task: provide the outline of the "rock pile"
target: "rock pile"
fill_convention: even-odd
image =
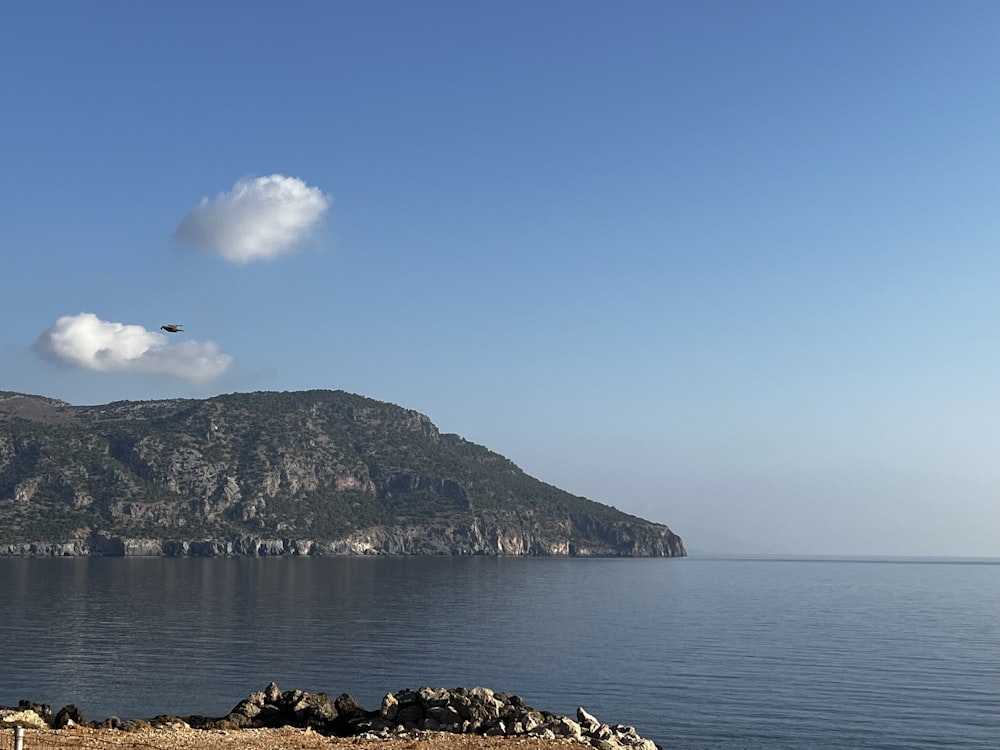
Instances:
[[[4,707],[0,706],[0,725],[40,728],[62,728],[76,723],[84,724],[83,716],[77,707],[73,705],[66,706],[54,714],[48,704],[40,704],[25,700],[21,700],[16,708]]]
[[[327,693],[311,693],[301,690],[281,691],[273,681],[264,691],[255,691],[236,705],[227,716],[215,718],[197,715],[182,717],[161,715],[146,721],[126,720],[111,717],[102,722],[91,722],[91,726],[129,730],[145,727],[184,724],[199,729],[237,729],[291,727],[308,728],[330,735],[384,738],[417,730],[500,736],[530,736],[545,739],[570,739],[600,750],[661,750],[656,743],[639,735],[632,726],[604,724],[580,707],[575,719],[531,708],[518,696],[481,687],[452,689],[423,687],[416,690],[406,689],[384,696],[379,710],[366,711],[353,697],[346,693],[333,700]],[[23,721],[26,711],[39,717],[48,725],[59,728],[85,722],[76,706],[68,706],[53,715],[49,707],[22,701],[19,707]]]
[[[188,724],[206,726],[264,727],[287,726],[310,727],[316,730],[340,736],[362,735],[384,737],[413,730],[441,731],[468,734],[497,735],[528,735],[547,739],[566,738],[589,744],[600,750],[658,750],[655,743],[638,735],[632,726],[604,724],[582,708],[578,708],[576,720],[530,707],[518,696],[481,687],[453,689],[422,687],[417,690],[406,689],[384,697],[379,711],[367,711],[348,693],[333,700],[325,693],[311,694],[301,690],[282,691],[272,682],[264,692],[255,692],[239,703],[228,716],[221,719],[199,721],[198,717],[189,717]]]

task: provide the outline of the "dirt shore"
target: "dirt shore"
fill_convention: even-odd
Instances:
[[[133,748],[137,750],[569,750],[586,746],[572,740],[558,739],[550,740],[520,736],[514,737],[490,737],[478,735],[417,731],[382,739],[328,737],[313,731],[293,728],[230,730],[198,730],[185,727],[154,728],[131,732],[116,730],[76,727],[62,730],[25,729],[23,750],[107,750]],[[12,748],[11,730],[4,729],[0,750]]]

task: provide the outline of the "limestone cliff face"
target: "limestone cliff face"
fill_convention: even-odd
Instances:
[[[427,417],[408,409],[342,392],[314,392],[235,394],[203,400],[168,400],[79,407],[46,398],[0,392],[0,554],[81,555],[451,554],[684,556],[683,542],[670,529],[566,492],[524,474],[508,459],[454,435],[442,435]]]

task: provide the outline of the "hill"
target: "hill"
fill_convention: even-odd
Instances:
[[[77,406],[40,396],[0,391],[0,555],[492,554],[496,555],[685,556],[682,540],[668,528],[562,490],[531,477],[502,456],[453,434],[441,434],[427,417],[412,410],[341,391],[235,393],[202,400],[121,401],[99,406]]]

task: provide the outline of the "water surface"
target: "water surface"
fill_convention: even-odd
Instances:
[[[54,706],[76,703],[88,718],[150,717],[158,713],[224,715],[241,699],[274,679],[281,688],[353,694],[367,708],[377,708],[384,693],[424,685],[449,687],[482,685],[518,694],[536,708],[572,715],[580,704],[606,722],[635,724],[640,733],[669,748],[995,748],[1000,737],[1000,564],[994,561],[747,559],[545,559],[436,557],[430,558],[122,559],[0,559],[3,594],[0,635],[7,645],[0,684],[0,703],[11,706],[23,697]]]

